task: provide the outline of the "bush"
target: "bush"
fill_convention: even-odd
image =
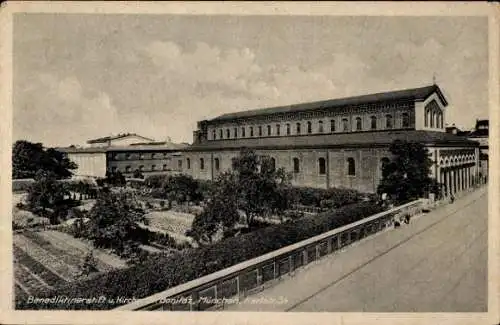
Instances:
[[[24,192],[28,190],[35,182],[35,180],[33,179],[13,179],[12,182],[12,191],[15,192]]]
[[[142,298],[231,266],[283,247],[370,216],[381,211],[381,208],[368,202],[363,202],[342,208],[334,212],[325,213],[310,217],[306,217],[278,225],[269,226],[247,234],[227,239],[212,245],[195,249],[186,249],[180,252],[168,255],[164,254],[155,255],[139,264],[127,269],[113,271],[94,279],[70,284],[45,292],[36,293],[38,297],[52,297],[58,295],[63,295],[71,297],[93,297],[103,295],[109,297],[124,296]],[[97,304],[50,304],[43,307],[53,309],[109,309],[117,306]],[[16,304],[16,309],[32,309],[39,305],[28,304],[18,297]]]
[[[355,190],[340,188],[323,189],[304,187],[297,187],[290,189],[298,199],[298,203],[302,205],[325,208],[338,208],[350,204],[362,201],[365,195]]]

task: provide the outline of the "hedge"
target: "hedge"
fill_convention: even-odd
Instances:
[[[242,262],[356,221],[380,212],[381,208],[371,202],[361,202],[330,212],[286,222],[282,224],[269,226],[240,236],[229,238],[209,246],[193,249],[189,249],[169,255],[163,254],[152,256],[143,263],[124,270],[115,270],[105,274],[98,278],[74,283],[48,291],[33,294],[38,297],[51,297],[60,296],[89,298],[103,296],[108,298],[123,297],[140,299]],[[119,305],[99,304],[43,304],[39,305],[29,304],[20,297],[16,299],[16,309],[36,309],[99,310],[117,308]]]
[[[352,189],[342,188],[335,188],[325,189],[305,187],[293,187],[291,189],[293,196],[297,198],[297,200],[300,205],[326,208],[336,208],[361,201],[366,195],[365,194]]]
[[[34,179],[12,179],[12,191],[15,192],[23,192],[28,191],[28,190],[32,185],[35,182]]]

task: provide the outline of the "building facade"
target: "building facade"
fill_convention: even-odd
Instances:
[[[253,149],[260,155],[270,156],[276,167],[283,167],[294,175],[292,183],[297,186],[306,186],[323,188],[346,187],[365,192],[375,192],[381,177],[381,168],[385,161],[390,158],[389,146],[396,140],[416,141],[427,145],[433,161],[432,176],[444,184],[443,191],[448,195],[471,186],[478,173],[479,148],[476,142],[445,132],[447,101],[437,85],[426,87],[331,100],[225,114],[210,120],[200,121],[194,135],[194,144],[182,150],[182,157],[175,158],[181,171],[200,179],[214,179],[222,172],[231,168],[232,160],[244,147]]]

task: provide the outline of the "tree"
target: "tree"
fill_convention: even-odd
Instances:
[[[32,186],[28,190],[28,194],[27,201],[29,209],[35,212],[41,211],[44,215],[47,209],[53,209],[59,207],[68,205],[64,197],[68,192],[63,183],[59,182],[56,178],[56,175],[52,172],[47,172],[40,170],[35,176],[35,181]],[[56,223],[57,215],[51,215],[50,218],[52,223]],[[64,211],[59,211],[60,215],[64,213]]]
[[[256,227],[256,218],[261,217],[265,218],[274,215],[283,217],[286,210],[292,206],[295,197],[290,190],[290,175],[283,169],[276,170],[272,159],[266,156],[260,157],[252,151],[243,149],[239,156],[233,160],[233,170],[221,174],[210,188],[208,202],[202,213],[196,216],[191,229],[188,234],[201,244],[212,243],[214,237],[220,229],[226,234],[231,232],[239,220],[241,212],[248,228]]]
[[[163,189],[164,195],[170,202],[175,201],[179,203],[183,203],[187,201],[199,201],[203,199],[199,186],[198,182],[192,177],[188,175],[178,175],[170,176],[163,184]]]
[[[259,157],[253,150],[243,149],[238,157],[234,159],[232,165],[236,180],[234,185],[238,198],[237,206],[239,210],[243,211],[245,216],[247,226],[251,228],[256,217],[267,217],[272,214],[278,214],[282,213],[291,206],[290,200],[292,197],[286,194],[290,191],[285,191],[290,185],[291,176],[282,168],[276,170],[272,159],[266,156]]]
[[[125,252],[135,232],[140,231],[138,223],[145,221],[144,212],[138,201],[135,198],[132,193],[123,193],[102,192],[98,197],[95,204],[88,214],[89,219],[89,239],[91,239],[96,247],[104,247],[113,249],[116,253],[121,254]]]
[[[133,174],[134,179],[135,178],[144,179],[144,175],[142,173],[139,169],[136,169]]]
[[[53,173],[57,179],[72,177],[72,171],[78,167],[74,162],[70,161],[66,154],[51,148],[45,150],[41,143],[33,143],[23,140],[19,140],[14,144],[12,154],[13,179],[24,178],[33,178],[39,170]]]
[[[230,173],[222,173],[217,179],[214,186],[214,190],[206,206],[201,213],[196,215],[191,227],[186,233],[187,236],[191,236],[199,245],[211,244],[214,240],[214,238],[221,230],[223,234],[231,231],[239,220],[238,203],[237,192],[234,191],[237,179]]]
[[[379,194],[386,193],[399,203],[422,197],[428,192],[439,194],[439,184],[430,175],[430,169],[433,163],[426,147],[420,143],[416,143],[397,140],[390,145],[390,151],[393,156],[391,160],[382,167],[382,178],[377,190]]]

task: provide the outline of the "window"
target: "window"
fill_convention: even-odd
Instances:
[[[294,173],[299,173],[300,171],[299,159],[297,158],[293,158],[293,167]]]
[[[126,173],[130,173],[131,171],[131,166],[126,166],[125,171]]]
[[[356,129],[357,131],[361,131],[362,129],[362,119],[359,117],[357,117],[356,120]]]
[[[376,116],[371,116],[370,119],[371,125],[371,129],[373,130],[377,129],[377,120]]]
[[[392,115],[388,114],[387,116],[386,114],[386,128],[391,129],[393,126],[393,120]]]
[[[343,128],[343,132],[348,132],[349,130],[349,123],[347,118],[343,118],[345,119],[342,119]]]
[[[267,125],[267,135],[270,136],[271,134],[271,126],[269,125]]]
[[[322,175],[326,174],[326,162],[324,158],[319,158],[318,160],[319,170],[319,174]]]
[[[126,159],[129,160],[131,159],[131,154],[126,154]]]
[[[178,160],[178,169],[182,169],[182,160]]]
[[[216,140],[216,130],[213,130],[213,140]]]
[[[307,133],[310,133],[308,134],[312,133],[312,124],[309,120],[307,123]]]
[[[204,159],[202,158],[200,158],[200,170],[203,170],[204,168]]]
[[[152,165],[151,168],[152,171],[155,171],[156,169],[156,165]]]
[[[355,168],[355,162],[353,158],[349,158],[347,159],[348,169],[348,175],[351,176],[355,176],[356,171]]]
[[[234,138],[237,138],[237,129],[235,126],[234,131]]]
[[[434,127],[434,123],[436,114],[434,110],[432,110],[431,114],[430,123],[430,127],[432,128]]]
[[[323,121],[319,121],[318,131],[319,133],[323,133],[324,131],[323,125]]]
[[[144,167],[144,165],[140,165],[139,167],[139,171],[143,171]]]
[[[187,158],[186,161],[187,165],[187,169],[190,169],[191,167],[190,158]]]
[[[336,129],[335,120],[332,119],[330,122],[330,128],[332,133],[335,132]]]
[[[246,136],[245,133],[245,127],[242,127],[241,130],[241,137],[245,137]]]
[[[223,139],[223,130],[221,130],[223,129],[219,130],[219,138],[222,139]]]
[[[271,157],[270,160],[270,167],[273,172],[276,168],[276,162],[275,158]]]
[[[217,172],[220,168],[220,163],[219,158],[214,158],[214,167],[216,171],[217,169]]]
[[[426,128],[428,126],[429,114],[429,108],[426,108],[425,111],[425,119],[424,124]]]
[[[402,116],[402,127],[405,128],[409,127],[409,114],[407,113],[403,113]]]
[[[296,134],[300,134],[301,132],[301,125],[300,123],[296,123]]]
[[[167,166],[165,163],[163,166],[163,170],[167,170]]]
[[[440,114],[440,128],[443,128],[443,123],[444,117],[442,111]]]
[[[291,127],[289,123],[287,123],[286,126],[286,134],[289,135],[291,134]]]
[[[279,137],[280,133],[280,125],[278,124],[276,124],[276,135],[278,135]]]
[[[230,130],[228,129],[226,129],[226,138],[228,138],[229,140],[230,136]]]
[[[389,158],[385,157],[381,159],[380,164],[380,170],[382,174],[383,172],[384,166],[386,166],[390,162]]]
[[[436,128],[439,128],[440,126],[440,114],[439,110],[436,114],[436,125],[435,123]]]
[[[262,136],[262,126],[259,126],[258,129],[258,135],[261,136]]]
[[[254,135],[254,131],[253,127],[250,127],[250,137],[253,137]]]

